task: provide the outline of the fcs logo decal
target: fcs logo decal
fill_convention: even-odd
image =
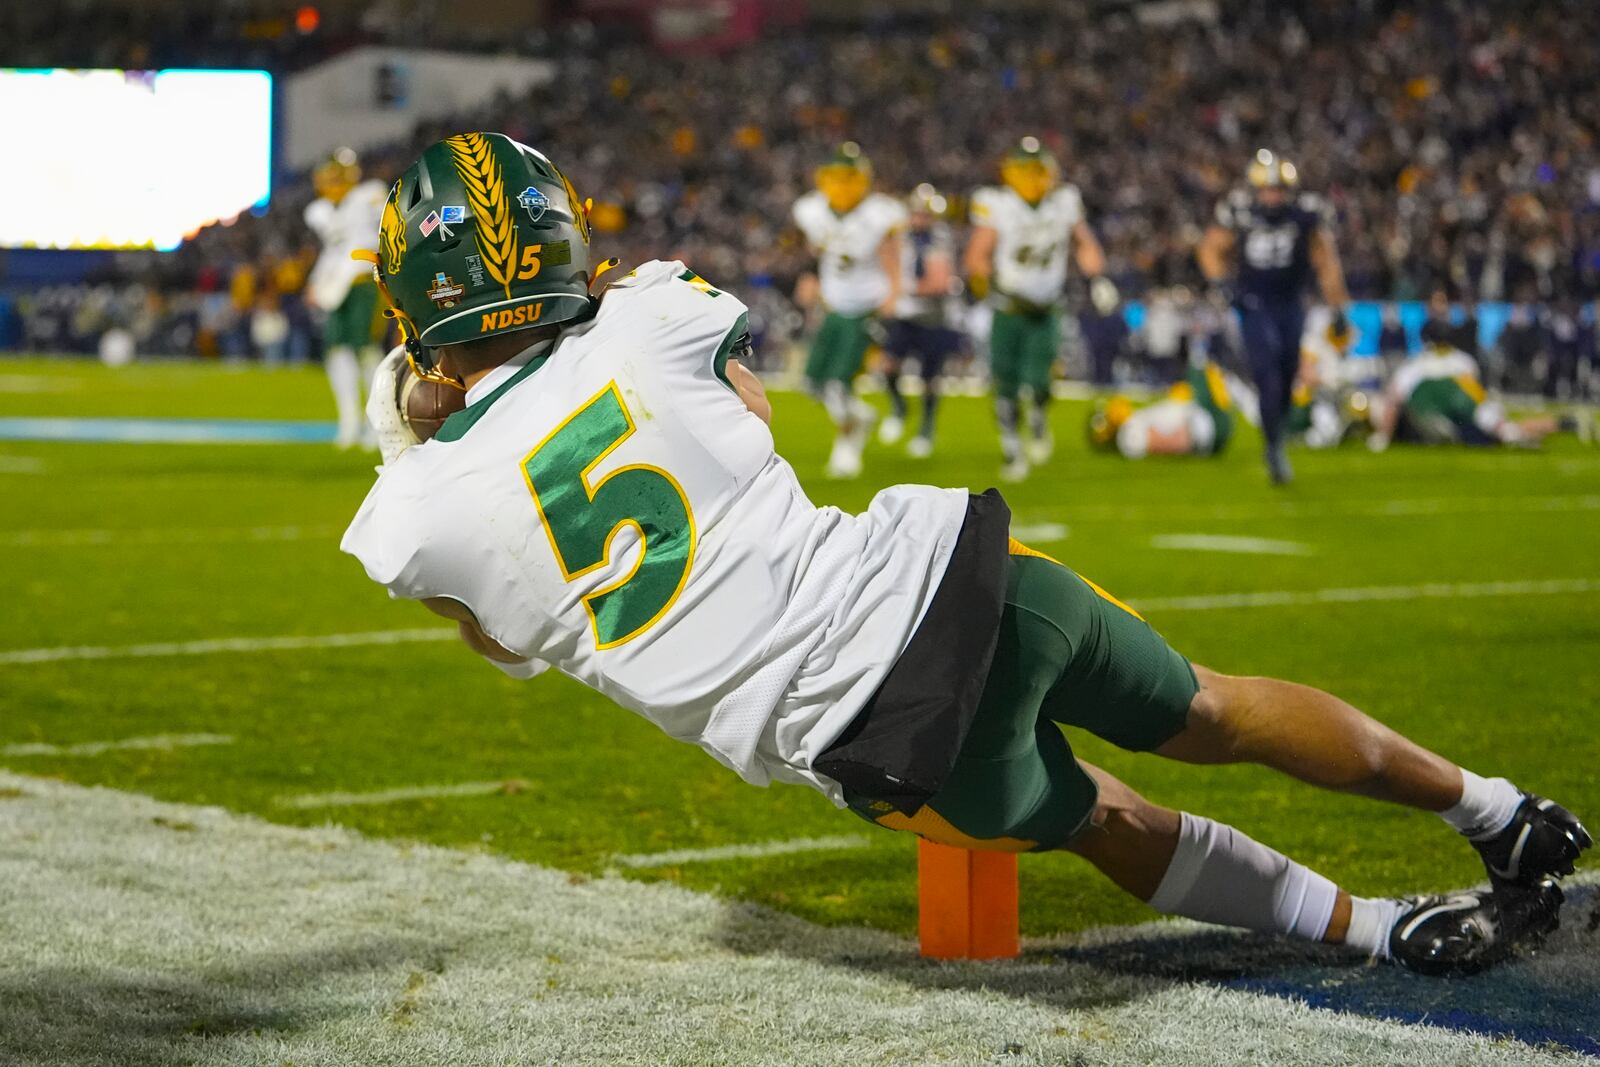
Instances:
[[[547,197],[536,187],[530,185],[518,195],[517,200],[520,206],[527,210],[530,220],[536,223],[542,218],[550,203]]]
[[[513,308],[502,309],[497,312],[482,313],[480,325],[480,334],[515,326],[523,326],[535,324],[542,315],[542,301],[531,305],[526,304]]]

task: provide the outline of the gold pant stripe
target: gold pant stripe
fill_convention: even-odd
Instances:
[[[1074,571],[1098,596],[1136,618],[1144,619],[1139,613],[1088,578]],[[1065,566],[1060,561],[1045,553],[1032,548],[1014,538],[1009,538],[1009,551],[1011,555],[1041,558],[1060,566]]]
[[[960,831],[929,805],[924,805],[912,817],[897,811],[876,817],[877,824],[893,830],[907,831],[932,842],[978,851],[1027,852],[1037,847],[1037,842],[1013,837],[1002,837],[985,839],[973,837]]]

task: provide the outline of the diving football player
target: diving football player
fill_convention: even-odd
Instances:
[[[961,347],[961,335],[947,324],[947,303],[955,276],[952,234],[942,218],[948,202],[925,182],[908,197],[908,223],[900,244],[902,285],[895,318],[888,324],[885,378],[891,402],[891,414],[879,425],[879,441],[894,445],[903,434],[908,407],[898,385],[905,360],[915,358],[922,382],[922,413],[918,431],[906,448],[913,459],[931,456],[941,377],[946,360]]]
[[[1577,819],[1556,804],[1460,769],[1328,694],[1285,682],[1225,675],[1188,662],[1135,612],[1065,566],[1014,541],[1001,495],[905,484],[881,491],[861,515],[814,505],[774,446],[762,386],[739,360],[749,347],[744,304],[678,262],[648,261],[598,293],[584,204],[549,158],[500,134],[463,133],[429,147],[395,184],[373,259],[407,342],[381,363],[368,406],[385,462],[341,543],[380,585],[456,621],[466,644],[512,677],[531,678],[553,667],[704,751],[752,784],[801,783],[882,826],[965,847],[1019,851],[1066,849],[1087,858],[1122,888],[1170,914],[1337,943],[1434,973],[1474,970],[1498,961],[1557,922],[1561,876],[1590,841]],[[1150,803],[1113,776],[1076,759],[1057,723],[1075,724],[1121,746],[1196,764],[1257,761],[1314,784],[1438,813],[1484,855],[1495,888],[1418,901],[1361,898],[1226,825]],[[393,374],[407,358],[420,372],[466,388],[466,406],[419,444],[394,406]],[[452,204],[467,205],[455,244],[416,236],[418,222]],[[434,294],[438,275],[469,281],[447,308]]]
[[[1029,465],[1045,463],[1054,448],[1047,417],[1053,367],[1060,347],[1060,306],[1067,282],[1069,249],[1085,277],[1097,277],[1104,269],[1104,252],[1085,220],[1082,198],[1075,185],[1060,182],[1058,162],[1036,137],[1026,136],[1005,156],[1000,169],[1003,186],[980,188],[971,197],[970,218],[974,228],[963,258],[972,296],[989,300],[995,309],[990,337],[991,366],[1005,480],[1018,481],[1027,476]],[[1029,441],[1024,448],[1020,431],[1020,403],[1029,400]]]
[[[827,469],[829,477],[848,478],[860,475],[866,438],[874,416],[871,407],[854,396],[851,388],[882,321],[894,316],[900,296],[901,276],[899,234],[906,221],[906,209],[892,197],[872,192],[872,166],[855,142],[846,142],[815,173],[816,189],[798,199],[793,208],[794,221],[818,256],[819,292],[825,315],[812,343],[805,376],[823,403],[837,430]]]
[[[1306,312],[1301,296],[1314,274],[1322,297],[1331,309],[1333,330],[1341,336],[1348,333],[1346,310],[1349,300],[1331,226],[1331,216],[1323,200],[1308,193],[1296,193],[1299,175],[1293,164],[1264,149],[1257,152],[1247,171],[1248,189],[1235,189],[1217,206],[1215,219],[1197,247],[1197,259],[1206,278],[1220,287],[1233,275],[1233,305],[1239,315],[1244,353],[1258,393],[1267,467],[1274,484],[1285,484],[1293,477],[1286,451],[1286,419],[1298,370]]]
[[[368,266],[352,259],[351,252],[370,246],[389,190],[378,180],[363,180],[357,156],[351,149],[343,148],[313,171],[313,185],[319,196],[305,208],[304,219],[323,247],[307,281],[306,294],[322,316],[324,336],[324,365],[336,403],[337,417],[336,445],[342,449],[355,446],[363,433],[361,387],[381,353],[373,328],[377,322],[378,294]]]

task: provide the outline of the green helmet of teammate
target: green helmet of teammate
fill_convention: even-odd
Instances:
[[[557,324],[588,316],[592,307],[587,209],[564,174],[541,153],[500,133],[468,132],[434,143],[396,181],[382,212],[376,272],[419,371],[433,371],[427,350],[537,326]]]

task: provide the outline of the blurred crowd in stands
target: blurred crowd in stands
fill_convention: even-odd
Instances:
[[[666,56],[641,43],[570,31],[544,42],[561,73],[547,88],[417,129],[411,141],[366,154],[366,173],[388,181],[426,143],[463,128],[497,129],[547,150],[596,204],[593,220],[603,252],[631,260],[679,256],[709,278],[741,290],[778,326],[798,321],[786,299],[811,258],[788,222],[791,203],[810,186],[812,169],[841,139],[857,140],[876,164],[879,189],[901,193],[926,180],[947,194],[958,213],[973,187],[993,181],[998,155],[1022,133],[1037,132],[1062,160],[1064,177],[1079,184],[1121,297],[1145,303],[1143,328],[1117,343],[1159,353],[1206,314],[1192,246],[1257,146],[1270,146],[1297,161],[1305,185],[1330,200],[1350,290],[1356,299],[1447,302],[1459,321],[1481,300],[1517,306],[1489,359],[1503,376],[1558,391],[1596,359],[1593,319],[1600,281],[1600,10],[1593,0],[1549,0],[1536,4],[1447,0],[1221,4],[1219,22],[1151,25],[1127,13],[1084,4],[1040,18],[973,13],[956,20],[790,30],[719,56]],[[266,216],[206,231],[133,288],[114,277],[76,302],[41,292],[25,312],[30,346],[74,347],[99,319],[131,319],[141,348],[297,358],[314,353],[314,332],[297,292],[314,252],[300,222],[310,183],[290,175]],[[1080,300],[1085,341],[1103,330],[1087,300]],[[421,34],[413,43],[437,46],[445,36]]]

